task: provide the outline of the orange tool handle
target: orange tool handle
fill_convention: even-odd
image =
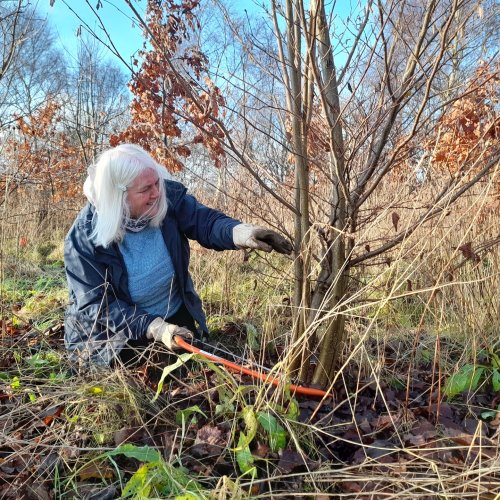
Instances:
[[[208,359],[221,364],[225,366],[229,369],[237,373],[243,373],[276,386],[281,382],[275,378],[239,365],[235,363],[202,350],[188,343],[180,336],[175,336],[174,340],[177,345],[187,351],[192,353],[199,354]],[[323,390],[290,384],[290,390],[295,393],[317,397],[327,397],[332,395]]]

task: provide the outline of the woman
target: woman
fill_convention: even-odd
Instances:
[[[177,348],[174,337],[178,335],[189,339],[198,333],[196,323],[203,332],[207,332],[205,316],[188,270],[190,255],[188,239],[196,240],[204,247],[216,250],[249,248],[291,254],[291,244],[276,232],[240,222],[201,204],[179,183],[168,179],[168,172],[141,148],[135,145],[124,144],[103,153],[95,165],[91,167],[84,185],[84,192],[89,202],[78,215],[65,240],[65,267],[69,286],[70,302],[65,315],[65,343],[74,358],[102,365],[112,365],[118,361],[129,362],[135,354],[155,341],[160,341],[170,350]]]

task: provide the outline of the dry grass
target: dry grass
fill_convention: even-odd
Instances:
[[[482,363],[485,349],[494,348],[499,325],[499,255],[497,246],[480,252],[481,246],[496,236],[499,215],[490,208],[491,197],[477,190],[477,196],[463,199],[457,211],[419,229],[385,261],[353,271],[352,293],[344,312],[348,317],[348,334],[343,367],[334,383],[335,398],[322,403],[302,401],[298,420],[286,416],[284,395],[259,384],[247,392],[239,379],[194,364],[188,378],[168,378],[168,389],[155,401],[155,388],[137,372],[124,371],[72,373],[61,343],[59,326],[65,302],[58,293],[64,290],[60,241],[74,214],[56,211],[44,218],[44,230],[36,217],[22,219],[5,208],[2,221],[2,312],[0,429],[2,433],[0,472],[3,499],[19,490],[36,498],[52,492],[57,498],[88,495],[92,487],[102,495],[106,487],[118,495],[139,462],[120,460],[114,463],[101,457],[124,441],[157,447],[170,464],[187,466],[189,476],[202,481],[204,498],[284,498],[299,492],[303,497],[392,498],[496,498],[500,493],[499,433],[491,422],[497,417],[481,418],[481,412],[493,411],[500,402],[492,396],[488,378],[475,391],[448,403],[440,391],[449,375],[467,363]],[[194,248],[192,262],[193,276],[207,309],[214,332],[227,346],[257,356],[260,363],[283,362],[292,319],[289,303],[293,262],[281,257],[252,254],[245,261],[241,252],[217,254]],[[241,412],[250,405],[256,411],[271,409],[286,430],[292,465],[273,453],[258,461],[259,476],[252,480],[240,471],[235,456],[239,433],[245,426]],[[200,458],[194,468],[193,447],[202,425],[218,428],[225,424],[229,434],[216,459],[232,464],[223,474]],[[365,241],[375,241],[394,232],[390,212],[381,210],[357,237],[356,251],[362,251]],[[198,415],[198,423],[181,426],[175,416],[190,406],[199,406],[206,416]],[[256,327],[258,351],[244,351],[246,322]],[[263,212],[274,215],[277,227],[291,228],[280,210],[260,204]],[[15,214],[37,213],[33,200],[8,207]],[[409,224],[415,214],[411,207],[400,213],[400,224]],[[470,241],[480,260],[468,257],[460,247]],[[41,277],[55,286],[29,293]],[[460,432],[445,419],[448,413],[462,426]],[[216,410],[220,397],[229,397],[225,410]],[[28,247],[20,247],[19,238],[28,234]],[[241,329],[226,328],[230,321]],[[42,311],[42,296],[48,309]],[[12,292],[17,282],[19,294]]]

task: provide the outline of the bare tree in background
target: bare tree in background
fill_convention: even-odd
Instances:
[[[3,59],[0,83],[0,107],[2,176],[0,182],[2,195],[1,202],[5,208],[11,194],[22,187],[38,191],[40,203],[38,219],[43,222],[55,201],[74,198],[79,191],[85,168],[94,158],[97,151],[107,144],[109,135],[124,125],[123,117],[128,114],[129,97],[123,72],[113,63],[105,59],[101,48],[94,39],[82,39],[75,67],[71,67],[60,49],[56,47],[56,40],[48,20],[42,16],[26,1],[0,3],[0,27],[3,40]]]
[[[65,125],[80,148],[87,164],[93,161],[100,150],[107,145],[111,134],[122,127],[126,126],[125,117],[129,117],[128,108],[130,99],[126,86],[127,80],[123,71],[113,62],[106,58],[102,46],[91,36],[85,34],[81,36],[77,55],[76,66],[71,72],[71,76],[68,80]]]
[[[15,118],[35,112],[38,107],[43,106],[49,96],[53,97],[61,93],[66,81],[66,68],[64,58],[61,51],[56,48],[54,35],[46,19],[42,18],[27,2],[9,2],[1,7],[5,13],[0,14],[3,40],[4,58],[2,74],[0,81],[0,118],[4,127],[15,122]],[[16,9],[10,12],[5,12],[8,4]]]
[[[16,144],[25,142],[24,133],[22,125],[46,115],[47,111],[62,92],[67,76],[64,58],[60,50],[55,47],[55,38],[49,25],[27,1],[12,1],[0,3],[0,26],[3,42],[3,59],[0,83],[0,116],[2,172],[1,184],[3,189],[2,203],[8,200],[10,194],[27,182],[34,184],[40,182],[32,176],[37,168],[19,151]],[[31,135],[32,149],[46,150],[48,140],[36,132]],[[43,219],[47,213],[47,206],[41,206],[38,218]],[[41,205],[48,203],[49,196]],[[47,185],[50,191],[50,181]]]

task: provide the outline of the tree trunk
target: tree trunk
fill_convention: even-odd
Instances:
[[[289,75],[288,96],[287,103],[291,121],[291,143],[293,148],[295,168],[295,204],[296,212],[294,224],[295,236],[294,291],[293,301],[294,323],[292,339],[293,345],[301,347],[293,349],[290,366],[291,372],[298,372],[302,376],[303,359],[309,351],[305,334],[310,301],[310,288],[309,275],[310,261],[308,244],[309,238],[309,175],[307,161],[307,122],[306,118],[308,104],[309,92],[302,89],[301,37],[299,17],[297,4],[291,0],[287,0],[286,4],[287,12],[287,62],[283,65]]]
[[[323,111],[326,117],[330,132],[330,176],[332,180],[331,194],[330,233],[327,239],[327,249],[321,260],[321,268],[313,295],[308,323],[311,328],[319,323],[319,319],[324,316],[328,317],[326,332],[320,340],[320,358],[313,377],[313,382],[325,385],[333,378],[337,361],[344,339],[344,328],[345,322],[342,312],[342,301],[345,295],[347,285],[346,264],[346,252],[344,235],[347,225],[346,205],[347,201],[347,189],[345,177],[344,143],[342,125],[340,114],[340,101],[332,47],[323,0],[317,0],[311,3],[311,16],[317,20],[318,67],[315,72]]]

